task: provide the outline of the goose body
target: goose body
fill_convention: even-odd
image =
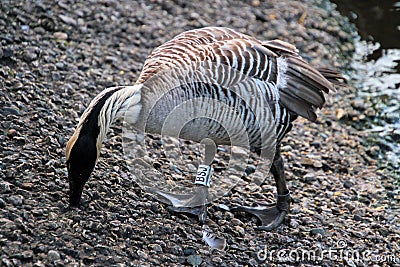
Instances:
[[[334,84],[339,82],[341,75],[334,71],[326,69],[317,69],[311,66],[302,59],[294,46],[280,40],[262,41],[227,28],[217,27],[209,27],[184,32],[154,50],[148,57],[135,85],[115,87],[107,89],[94,98],[84,113],[73,135],[67,144],[66,155],[70,186],[70,202],[72,206],[79,204],[83,187],[93,169],[98,158],[102,142],[111,124],[119,117],[123,117],[137,127],[149,133],[161,133],[199,142],[205,138],[212,139],[217,144],[249,145],[253,150],[276,149],[275,161],[271,169],[277,183],[279,209],[279,196],[288,195],[279,150],[279,146],[283,138],[292,126],[292,122],[299,115],[311,121],[316,121],[315,109],[322,107],[325,102],[324,93],[334,90]],[[246,210],[258,216],[254,211]],[[288,197],[283,200],[288,202]]]

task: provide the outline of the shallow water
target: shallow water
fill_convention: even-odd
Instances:
[[[359,124],[359,128],[371,134],[380,149],[380,157],[388,162],[385,165],[393,168],[395,172],[399,175],[400,157],[400,66],[400,1],[390,0],[379,1],[373,0],[356,1],[352,0],[331,0],[337,5],[337,9],[354,23],[358,32],[358,37],[355,43],[356,50],[349,67],[352,71],[351,81],[357,90],[357,97],[360,102],[360,110],[364,111],[366,116]]]

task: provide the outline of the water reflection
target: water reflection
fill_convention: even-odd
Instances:
[[[364,105],[365,110],[370,112],[366,116],[366,123],[362,124],[363,130],[375,134],[382,152],[381,156],[388,160],[395,169],[399,169],[400,157],[400,47],[400,2],[392,0],[379,1],[373,0],[353,1],[355,0],[331,0],[338,5],[337,9],[344,15],[348,16],[352,22],[356,25],[360,39],[355,41],[356,50],[352,60],[351,69],[356,73],[352,77],[353,83],[357,89],[357,96]]]
[[[391,161],[393,166],[398,168],[400,159],[400,92],[399,88],[400,78],[400,74],[398,70],[400,59],[400,49],[380,49],[379,43],[374,43],[363,41],[356,42],[356,52],[352,64],[352,68],[357,70],[357,75],[353,78],[358,91],[357,96],[372,107],[375,112],[370,118],[369,123],[365,131],[378,134],[380,146],[386,158]],[[380,57],[375,60],[368,59],[378,50],[382,51]]]

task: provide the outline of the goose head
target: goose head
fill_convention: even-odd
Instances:
[[[97,156],[96,139],[87,134],[79,136],[75,141],[73,136],[68,143],[67,147],[70,148],[67,158],[68,181],[69,183],[69,205],[72,207],[77,207],[80,203],[81,198],[84,186],[88,180],[95,166],[97,160]]]

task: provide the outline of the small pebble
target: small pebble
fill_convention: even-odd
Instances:
[[[7,193],[11,192],[11,188],[9,183],[6,182],[2,182],[0,185],[0,192],[1,194],[6,193]]]
[[[0,198],[0,208],[5,208],[6,206],[6,202],[2,199],[4,198]]]
[[[368,149],[368,153],[372,156],[378,156],[380,151],[380,147],[378,146],[373,146]]]
[[[290,223],[290,227],[294,229],[298,228],[299,224],[300,225],[298,220],[294,219],[291,219],[289,225]]]
[[[352,187],[352,183],[348,180],[346,180],[345,182],[344,180],[343,186],[348,189],[350,189]]]
[[[322,237],[325,236],[325,230],[322,228],[314,228],[310,230],[310,234],[313,236],[318,234],[322,236]]]
[[[63,32],[55,32],[53,35],[53,37],[60,40],[64,40],[68,39],[68,34]]]
[[[60,260],[60,255],[58,251],[54,250],[49,250],[47,254],[47,255],[49,259],[49,260],[53,262],[54,261]]]
[[[25,182],[23,183],[22,183],[21,187],[26,190],[32,190],[32,189],[34,185],[33,183],[29,182]]]
[[[255,266],[259,266],[258,261],[257,263],[256,259],[252,258],[249,260],[249,265],[252,266],[257,267]]]
[[[17,206],[21,206],[23,203],[23,197],[19,195],[12,195],[14,196],[10,196],[8,199],[8,200],[12,205]]]
[[[24,250],[21,254],[21,259],[26,259],[24,260],[28,259],[33,258],[34,254],[32,250],[26,250],[25,252]]]
[[[313,166],[316,168],[321,168],[323,165],[321,161],[317,160],[313,162]]]
[[[152,250],[158,253],[162,253],[162,251],[163,251],[161,246],[158,244],[156,244],[152,246]]]
[[[200,264],[201,264],[203,260],[202,260],[201,256],[197,255],[191,255],[187,257],[187,262],[193,266],[200,266]]]
[[[145,251],[139,250],[138,249],[137,253],[141,260],[144,260],[148,258],[149,257],[147,253]]]
[[[18,134],[17,130],[13,129],[9,129],[7,132],[7,136],[10,138],[12,138]]]
[[[239,234],[240,236],[244,236],[245,232],[244,228],[238,225],[234,226],[234,228],[235,232]]]
[[[243,222],[238,219],[234,218],[231,220],[231,224],[235,226],[243,226]]]
[[[190,172],[194,172],[198,170],[197,169],[195,165],[191,164],[187,164],[187,168],[188,168]]]
[[[212,258],[212,262],[213,262],[218,265],[222,265],[221,264],[223,261],[220,257],[216,256]]]
[[[14,50],[10,48],[3,48],[2,51],[3,51],[2,58],[10,58],[14,56]]]
[[[6,116],[11,114],[13,115],[20,116],[21,114],[19,110],[15,108],[9,107],[2,107],[4,108],[0,108],[0,115]]]
[[[58,68],[56,69],[63,70],[65,69],[65,64],[62,62],[58,62],[54,65]]]
[[[32,50],[25,50],[23,53],[23,60],[27,62],[31,62],[37,59],[37,57],[38,57],[36,52]]]
[[[320,148],[321,146],[321,142],[317,141],[313,141],[310,145],[316,148]]]
[[[316,175],[315,177],[315,173],[307,173],[307,174],[303,176],[303,179],[307,182],[312,182],[317,180]]]
[[[30,28],[29,25],[21,25],[21,30],[24,31],[29,31]]]
[[[59,18],[64,22],[71,25],[75,25],[77,24],[76,20],[66,15],[59,15]]]
[[[218,207],[223,210],[228,211],[230,211],[230,209],[227,205],[223,204],[219,204]]]
[[[343,110],[345,109],[340,108],[336,110],[336,119],[339,120],[343,118],[346,114],[347,113]]]
[[[185,255],[191,255],[196,254],[196,250],[193,248],[186,248],[188,249],[184,249],[183,252]]]

